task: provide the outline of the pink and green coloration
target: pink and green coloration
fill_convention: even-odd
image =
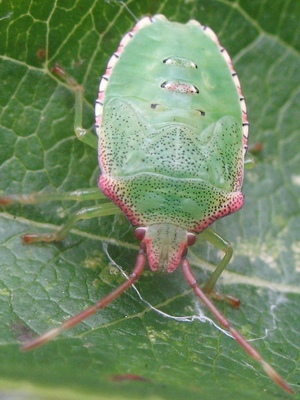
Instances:
[[[45,343],[66,329],[70,328],[109,304],[131,286],[140,276],[147,261],[153,271],[170,272],[181,266],[187,282],[215,317],[277,384],[290,393],[294,392],[281,377],[229,322],[215,306],[205,292],[216,298],[224,298],[234,304],[238,304],[237,300],[213,291],[216,281],[230,260],[232,253],[230,245],[208,226],[216,220],[240,209],[244,200],[241,190],[243,177],[244,157],[247,148],[248,126],[245,103],[241,91],[239,81],[226,51],[220,45],[214,33],[209,29],[192,20],[185,25],[168,21],[164,16],[158,15],[152,18],[143,18],[122,40],[117,51],[109,61],[106,72],[101,81],[96,106],[96,128],[99,144],[98,150],[101,173],[99,184],[102,192],[93,189],[49,196],[38,194],[30,196],[8,196],[0,199],[0,205],[14,202],[33,203],[60,198],[81,200],[103,198],[103,193],[112,201],[80,210],[57,232],[44,235],[25,235],[24,239],[26,243],[61,240],[78,220],[109,215],[122,211],[136,228],[136,236],[141,242],[140,251],[134,268],[128,280],[93,306],[66,321],[59,327],[53,329],[23,346],[27,350]],[[186,257],[188,246],[194,244],[198,233],[226,253],[202,291],[198,286]],[[63,77],[73,87],[76,94],[76,113],[75,130],[78,137],[85,142],[95,146],[95,139],[81,127],[82,107],[82,89],[56,65],[55,72]]]
[[[197,21],[191,21],[185,25],[168,21],[164,16],[159,15],[153,18],[144,18],[123,38],[117,51],[112,57],[100,84],[99,95],[96,105],[96,128],[99,138],[99,160],[102,173],[99,182],[100,188],[113,202],[119,206],[133,225],[146,227],[148,261],[152,270],[162,269],[171,272],[177,268],[186,245],[187,232],[200,233],[214,221],[240,209],[244,203],[241,187],[243,177],[244,153],[247,145],[248,125],[244,100],[241,93],[238,79],[226,51],[220,47],[216,37],[210,29],[202,27]]]

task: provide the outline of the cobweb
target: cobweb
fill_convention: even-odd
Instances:
[[[230,338],[234,339],[232,335],[225,329],[220,326],[214,321],[210,318],[205,315],[200,306],[201,302],[197,301],[194,302],[195,314],[182,316],[177,316],[166,313],[159,309],[154,306],[145,299],[141,294],[137,287],[133,283],[132,287],[136,292],[140,300],[151,309],[160,315],[166,318],[174,320],[178,322],[191,322],[198,321],[202,323],[206,323],[207,322],[214,326],[217,329]],[[265,328],[265,334],[261,337],[250,339],[246,339],[250,342],[266,339],[270,332],[275,330],[277,325],[276,320],[275,310],[277,306],[276,304],[272,304],[270,308],[270,314],[272,318],[272,326],[269,328]],[[108,248],[108,244],[103,241],[103,249],[109,260],[120,272],[122,276],[126,279],[130,278],[124,271],[121,266],[116,263],[112,258],[109,253]]]

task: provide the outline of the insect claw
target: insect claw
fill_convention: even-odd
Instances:
[[[22,236],[22,240],[23,244],[32,244],[40,241],[40,235],[34,234],[27,234]]]
[[[0,200],[0,205],[3,206],[1,205],[5,206],[13,203],[14,202],[10,197],[6,196],[5,197],[1,197]]]
[[[59,241],[55,235],[55,234],[50,233],[48,234],[26,234],[22,236],[22,240],[23,244],[33,244],[39,242],[48,242]]]
[[[73,87],[77,88],[83,91],[83,87],[73,78],[57,63],[52,67],[51,71],[57,75],[62,79],[69,85]]]
[[[213,291],[208,293],[210,297],[216,300],[225,301],[231,305],[232,307],[237,309],[239,308],[241,303],[240,299],[228,294],[223,294],[219,292],[218,292]]]

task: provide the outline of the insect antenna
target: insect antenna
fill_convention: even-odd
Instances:
[[[124,1],[120,0],[112,0],[116,3],[118,3],[118,4],[123,6],[133,18],[137,23],[139,20],[130,9]],[[110,3],[110,0],[107,0],[108,3]]]
[[[269,363],[265,361],[259,352],[244,338],[240,332],[233,327],[229,321],[217,308],[214,304],[208,297],[201,289],[197,284],[197,282],[193,274],[188,260],[185,257],[182,262],[182,267],[184,275],[187,281],[191,287],[194,291],[196,295],[204,304],[207,308],[219,322],[222,326],[230,332],[233,337],[244,349],[253,359],[260,363],[267,375],[284,390],[289,393],[293,394],[295,392],[279,374]]]
[[[65,330],[69,329],[73,327],[87,318],[96,313],[99,309],[103,309],[133,285],[138,279],[142,273],[146,263],[146,257],[145,253],[141,250],[137,257],[135,266],[132,272],[129,276],[128,280],[119,286],[109,294],[100,300],[92,306],[87,308],[81,312],[67,320],[58,327],[50,330],[41,335],[34,339],[22,345],[22,350],[26,351],[33,349],[42,345],[53,339]]]

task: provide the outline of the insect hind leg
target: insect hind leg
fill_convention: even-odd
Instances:
[[[59,64],[55,64],[51,71],[58,76],[74,91],[75,95],[75,109],[74,130],[77,138],[81,141],[87,144],[96,149],[97,149],[98,145],[98,139],[96,135],[92,131],[84,129],[82,126],[83,114],[84,90],[82,86],[63,69]]]

